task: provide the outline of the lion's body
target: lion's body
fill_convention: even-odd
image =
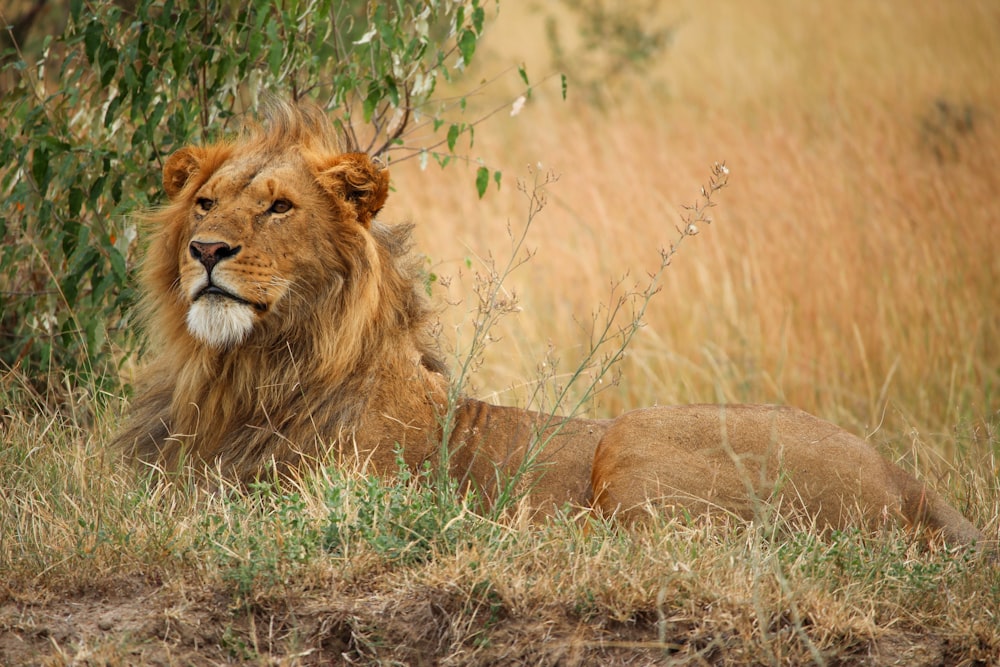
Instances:
[[[428,308],[414,260],[409,255],[409,227],[388,227],[373,220],[388,193],[388,175],[361,154],[339,154],[332,131],[317,110],[277,106],[265,127],[253,129],[234,143],[178,150],[164,167],[164,185],[171,203],[151,220],[156,228],[143,269],[144,313],[155,356],[142,376],[128,424],[116,441],[142,460],[171,469],[185,462],[214,469],[236,480],[251,481],[275,465],[280,472],[313,462],[348,461],[383,475],[397,470],[397,449],[410,467],[439,463],[445,433],[451,475],[491,499],[499,484],[531,461],[521,480],[532,504],[543,510],[567,503],[634,518],[654,506],[673,506],[695,514],[716,508],[750,518],[761,501],[802,511],[823,525],[842,526],[851,518],[874,524],[889,516],[930,526],[956,542],[974,542],[982,535],[934,492],[879,455],[862,439],[796,410],[763,406],[689,406],[639,410],[613,420],[570,420],[458,398],[449,413],[449,381],[432,345]]]
[[[649,498],[694,515],[718,510],[748,519],[776,510],[786,517],[798,516],[821,527],[843,528],[858,523],[873,527],[898,519],[911,526],[927,526],[939,531],[952,543],[980,542],[982,534],[943,498],[908,473],[879,455],[866,441],[838,427],[793,407],[758,405],[695,405],[652,408],[630,412],[615,421],[596,450],[592,481],[597,496],[594,505],[603,512],[617,511],[630,518],[647,512]]]

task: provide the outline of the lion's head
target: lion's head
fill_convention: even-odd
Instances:
[[[174,324],[181,320],[194,340],[213,348],[230,348],[254,338],[290,334],[303,312],[316,313],[316,299],[336,299],[361,272],[377,271],[382,259],[371,232],[372,222],[388,195],[389,174],[361,153],[341,154],[322,114],[305,107],[275,106],[262,129],[256,126],[234,143],[180,149],[167,160],[163,174],[164,190],[172,203],[160,216],[161,234],[152,251],[157,252],[153,291],[171,292]]]

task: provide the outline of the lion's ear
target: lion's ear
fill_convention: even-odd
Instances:
[[[389,172],[375,163],[365,153],[347,153],[335,157],[326,162],[318,169],[317,180],[328,191],[352,204],[355,208],[358,220],[363,225],[367,227],[383,206],[388,196],[389,182]]]
[[[203,156],[201,150],[193,147],[187,147],[174,152],[167,160],[163,169],[163,186],[166,193],[171,200],[177,198],[193,174],[199,171]]]

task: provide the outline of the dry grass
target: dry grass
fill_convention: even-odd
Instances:
[[[0,654],[6,664],[325,664],[340,660],[366,664],[900,664],[990,664],[1000,649],[1000,630],[995,617],[1000,591],[997,567],[963,553],[919,546],[902,532],[817,534],[800,526],[730,523],[723,519],[692,525],[670,520],[633,532],[572,518],[532,527],[516,512],[499,522],[474,515],[456,496],[426,484],[383,485],[345,471],[332,471],[247,494],[205,494],[181,483],[148,486],[134,473],[108,458],[100,444],[112,424],[97,426],[95,434],[24,413],[8,415],[5,428],[16,444],[3,450],[0,504],[4,537],[0,551]],[[991,480],[976,478],[971,484],[986,491]],[[997,507],[995,487],[987,502]]]
[[[555,382],[576,367],[593,313],[658,267],[659,249],[675,238],[681,204],[692,201],[713,161],[725,159],[733,174],[709,225],[683,245],[615,382],[587,405],[594,414],[609,415],[640,404],[701,401],[779,401],[812,411],[871,438],[888,456],[905,459],[994,539],[1000,531],[1000,397],[1000,237],[993,226],[1000,217],[1000,87],[993,63],[1000,62],[1000,12],[994,3],[844,3],[803,8],[799,2],[720,2],[675,4],[662,18],[679,21],[677,41],[646,80],[623,78],[608,83],[615,104],[600,112],[543,85],[517,119],[499,118],[477,130],[474,152],[505,172],[505,188],[477,202],[471,169],[419,170],[414,161],[397,164],[386,219],[413,219],[435,272],[452,280],[438,295],[456,305],[441,313],[447,340],[462,337],[478,259],[508,248],[507,224],[523,224],[525,203],[510,182],[539,161],[562,174],[527,239],[538,254],[508,280],[524,311],[501,322],[473,391],[507,403],[525,403],[550,347],[559,361]],[[381,487],[336,471],[246,499],[204,495],[181,485],[148,487],[102,448],[116,426],[115,412],[73,392],[56,415],[10,375],[3,380],[0,427],[0,662],[15,664],[326,664],[333,661],[472,664],[999,664],[998,568],[939,548],[922,549],[900,533],[818,535],[794,526],[662,524],[636,534],[570,520],[529,528],[516,516],[497,522],[473,515],[448,493],[423,486]],[[530,72],[544,72],[543,34],[536,13],[504,5],[486,65],[527,58]],[[351,527],[333,537],[330,525]]]
[[[996,165],[1000,156],[997,79],[984,66],[1000,49],[983,27],[986,17],[941,15],[941,10],[887,12],[859,4],[813,17],[772,2],[684,12],[677,44],[654,75],[672,94],[657,94],[639,81],[622,79],[616,88],[620,106],[603,113],[544,89],[519,117],[479,131],[474,150],[512,177],[539,161],[562,174],[548,207],[529,237],[539,257],[509,284],[521,294],[526,311],[507,331],[511,353],[497,352],[485,387],[502,389],[531,375],[549,340],[572,368],[573,348],[582,338],[578,325],[608,294],[610,281],[628,272],[636,282],[659,261],[656,250],[672,240],[680,203],[688,203],[712,161],[725,159],[734,174],[714,225],[675,265],[632,355],[621,396],[604,401],[605,413],[652,401],[739,400],[790,402],[859,429],[940,433],[971,414],[987,418],[997,406],[996,286],[1000,240],[992,227],[998,216]],[[463,259],[494,252],[506,244],[505,222],[523,218],[512,187],[480,204],[461,169],[419,171],[411,162],[394,168],[397,191],[389,214],[418,220],[422,243],[443,273],[458,274]],[[517,39],[506,48],[519,54],[526,40]],[[957,127],[969,107],[972,127]]]

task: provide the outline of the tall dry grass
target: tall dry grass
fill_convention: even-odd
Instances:
[[[571,368],[592,312],[608,299],[611,282],[640,283],[658,262],[658,250],[674,238],[680,205],[690,200],[713,160],[726,160],[733,174],[711,227],[685,248],[671,270],[623,369],[622,387],[601,397],[597,412],[610,415],[637,404],[701,401],[775,401],[791,403],[905,448],[917,433],[950,458],[963,453],[951,446],[954,427],[996,418],[1000,364],[997,309],[1000,303],[1000,237],[997,233],[1000,87],[992,65],[1000,54],[995,29],[1000,13],[986,1],[951,10],[935,5],[902,9],[862,3],[806,8],[784,3],[699,4],[670,10],[663,20],[679,17],[678,41],[649,75],[608,82],[613,107],[597,111],[572,95],[562,102],[555,87],[540,87],[521,115],[480,127],[472,152],[504,171],[508,187],[477,202],[470,170],[420,170],[413,161],[397,164],[387,217],[414,219],[437,272],[456,277],[448,294],[453,302],[467,297],[469,270],[462,265],[506,246],[506,224],[524,219],[511,179],[539,161],[562,175],[528,239],[538,255],[508,283],[521,297],[525,312],[508,324],[478,387],[515,403],[521,386],[552,343],[565,368]],[[524,57],[537,16],[522,8],[504,8],[492,43],[495,57]],[[462,327],[462,306],[443,315],[448,327]],[[545,61],[540,33],[533,63]]]
[[[4,427],[17,442],[0,451],[0,571],[0,663],[57,665],[220,664],[468,664],[473,665],[704,664],[994,664],[1000,638],[994,615],[1000,588],[997,568],[964,552],[924,548],[895,528],[873,536],[853,532],[824,535],[781,523],[749,525],[719,517],[692,525],[669,518],[629,532],[607,523],[563,520],[532,527],[518,513],[496,522],[479,517],[457,498],[426,484],[381,484],[351,471],[334,470],[241,493],[209,493],[175,484],[144,485],[139,476],[115,463],[100,444],[112,425],[99,423],[92,433],[25,413],[9,415]]]

